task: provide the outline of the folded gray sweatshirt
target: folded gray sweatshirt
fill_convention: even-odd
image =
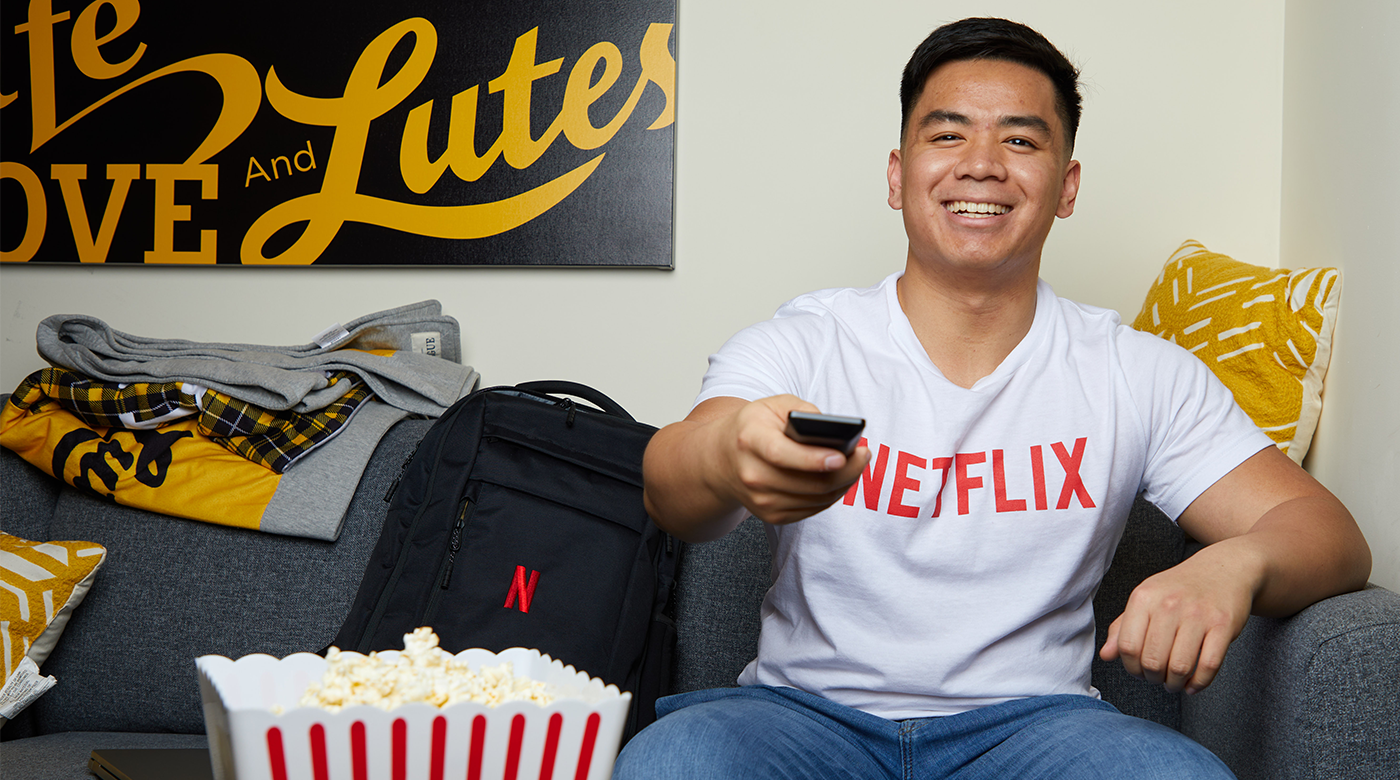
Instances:
[[[454,402],[475,389],[480,377],[474,369],[461,364],[459,323],[453,318],[442,314],[439,301],[429,300],[360,317],[343,326],[337,324],[316,337],[314,343],[284,347],[147,338],[116,331],[97,318],[81,315],[54,315],[40,322],[37,333],[38,353],[49,362],[108,382],[187,382],[203,386],[266,409],[305,412],[322,408],[350,390],[348,381],[333,386],[325,372],[344,370],[360,375],[382,402],[406,411],[437,418]],[[395,350],[390,356],[376,355],[361,350]]]

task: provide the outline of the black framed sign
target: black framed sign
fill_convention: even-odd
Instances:
[[[5,0],[0,21],[0,258],[7,262],[178,265],[498,265],[671,267],[675,96],[675,0],[317,0],[190,3],[170,0]]]

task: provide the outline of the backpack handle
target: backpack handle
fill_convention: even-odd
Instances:
[[[519,389],[539,393],[573,396],[584,400],[598,407],[606,413],[631,421],[635,421],[634,417],[609,397],[594,388],[575,382],[564,380],[542,380],[520,383],[515,386]]]

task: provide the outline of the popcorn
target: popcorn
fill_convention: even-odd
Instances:
[[[440,708],[468,700],[490,707],[513,701],[530,701],[546,707],[554,698],[543,682],[515,676],[509,662],[475,672],[466,663],[439,647],[439,638],[429,627],[420,627],[404,637],[405,651],[371,652],[368,656],[343,652],[332,646],[326,654],[326,671],[322,680],[309,686],[299,703],[303,707],[319,707],[334,713],[354,705],[368,705],[388,710],[410,702],[424,702]]]

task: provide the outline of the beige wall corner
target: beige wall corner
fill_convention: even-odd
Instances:
[[[1400,39],[1400,4],[1367,0],[1289,0],[1286,7],[1281,245],[1283,267],[1336,266],[1342,270],[1342,300],[1319,426],[1305,466],[1347,505],[1361,526],[1373,550],[1372,582],[1400,591],[1400,403],[1400,308],[1394,300],[1400,289],[1400,211],[1400,158],[1389,147],[1400,134],[1400,61],[1394,42]]]

